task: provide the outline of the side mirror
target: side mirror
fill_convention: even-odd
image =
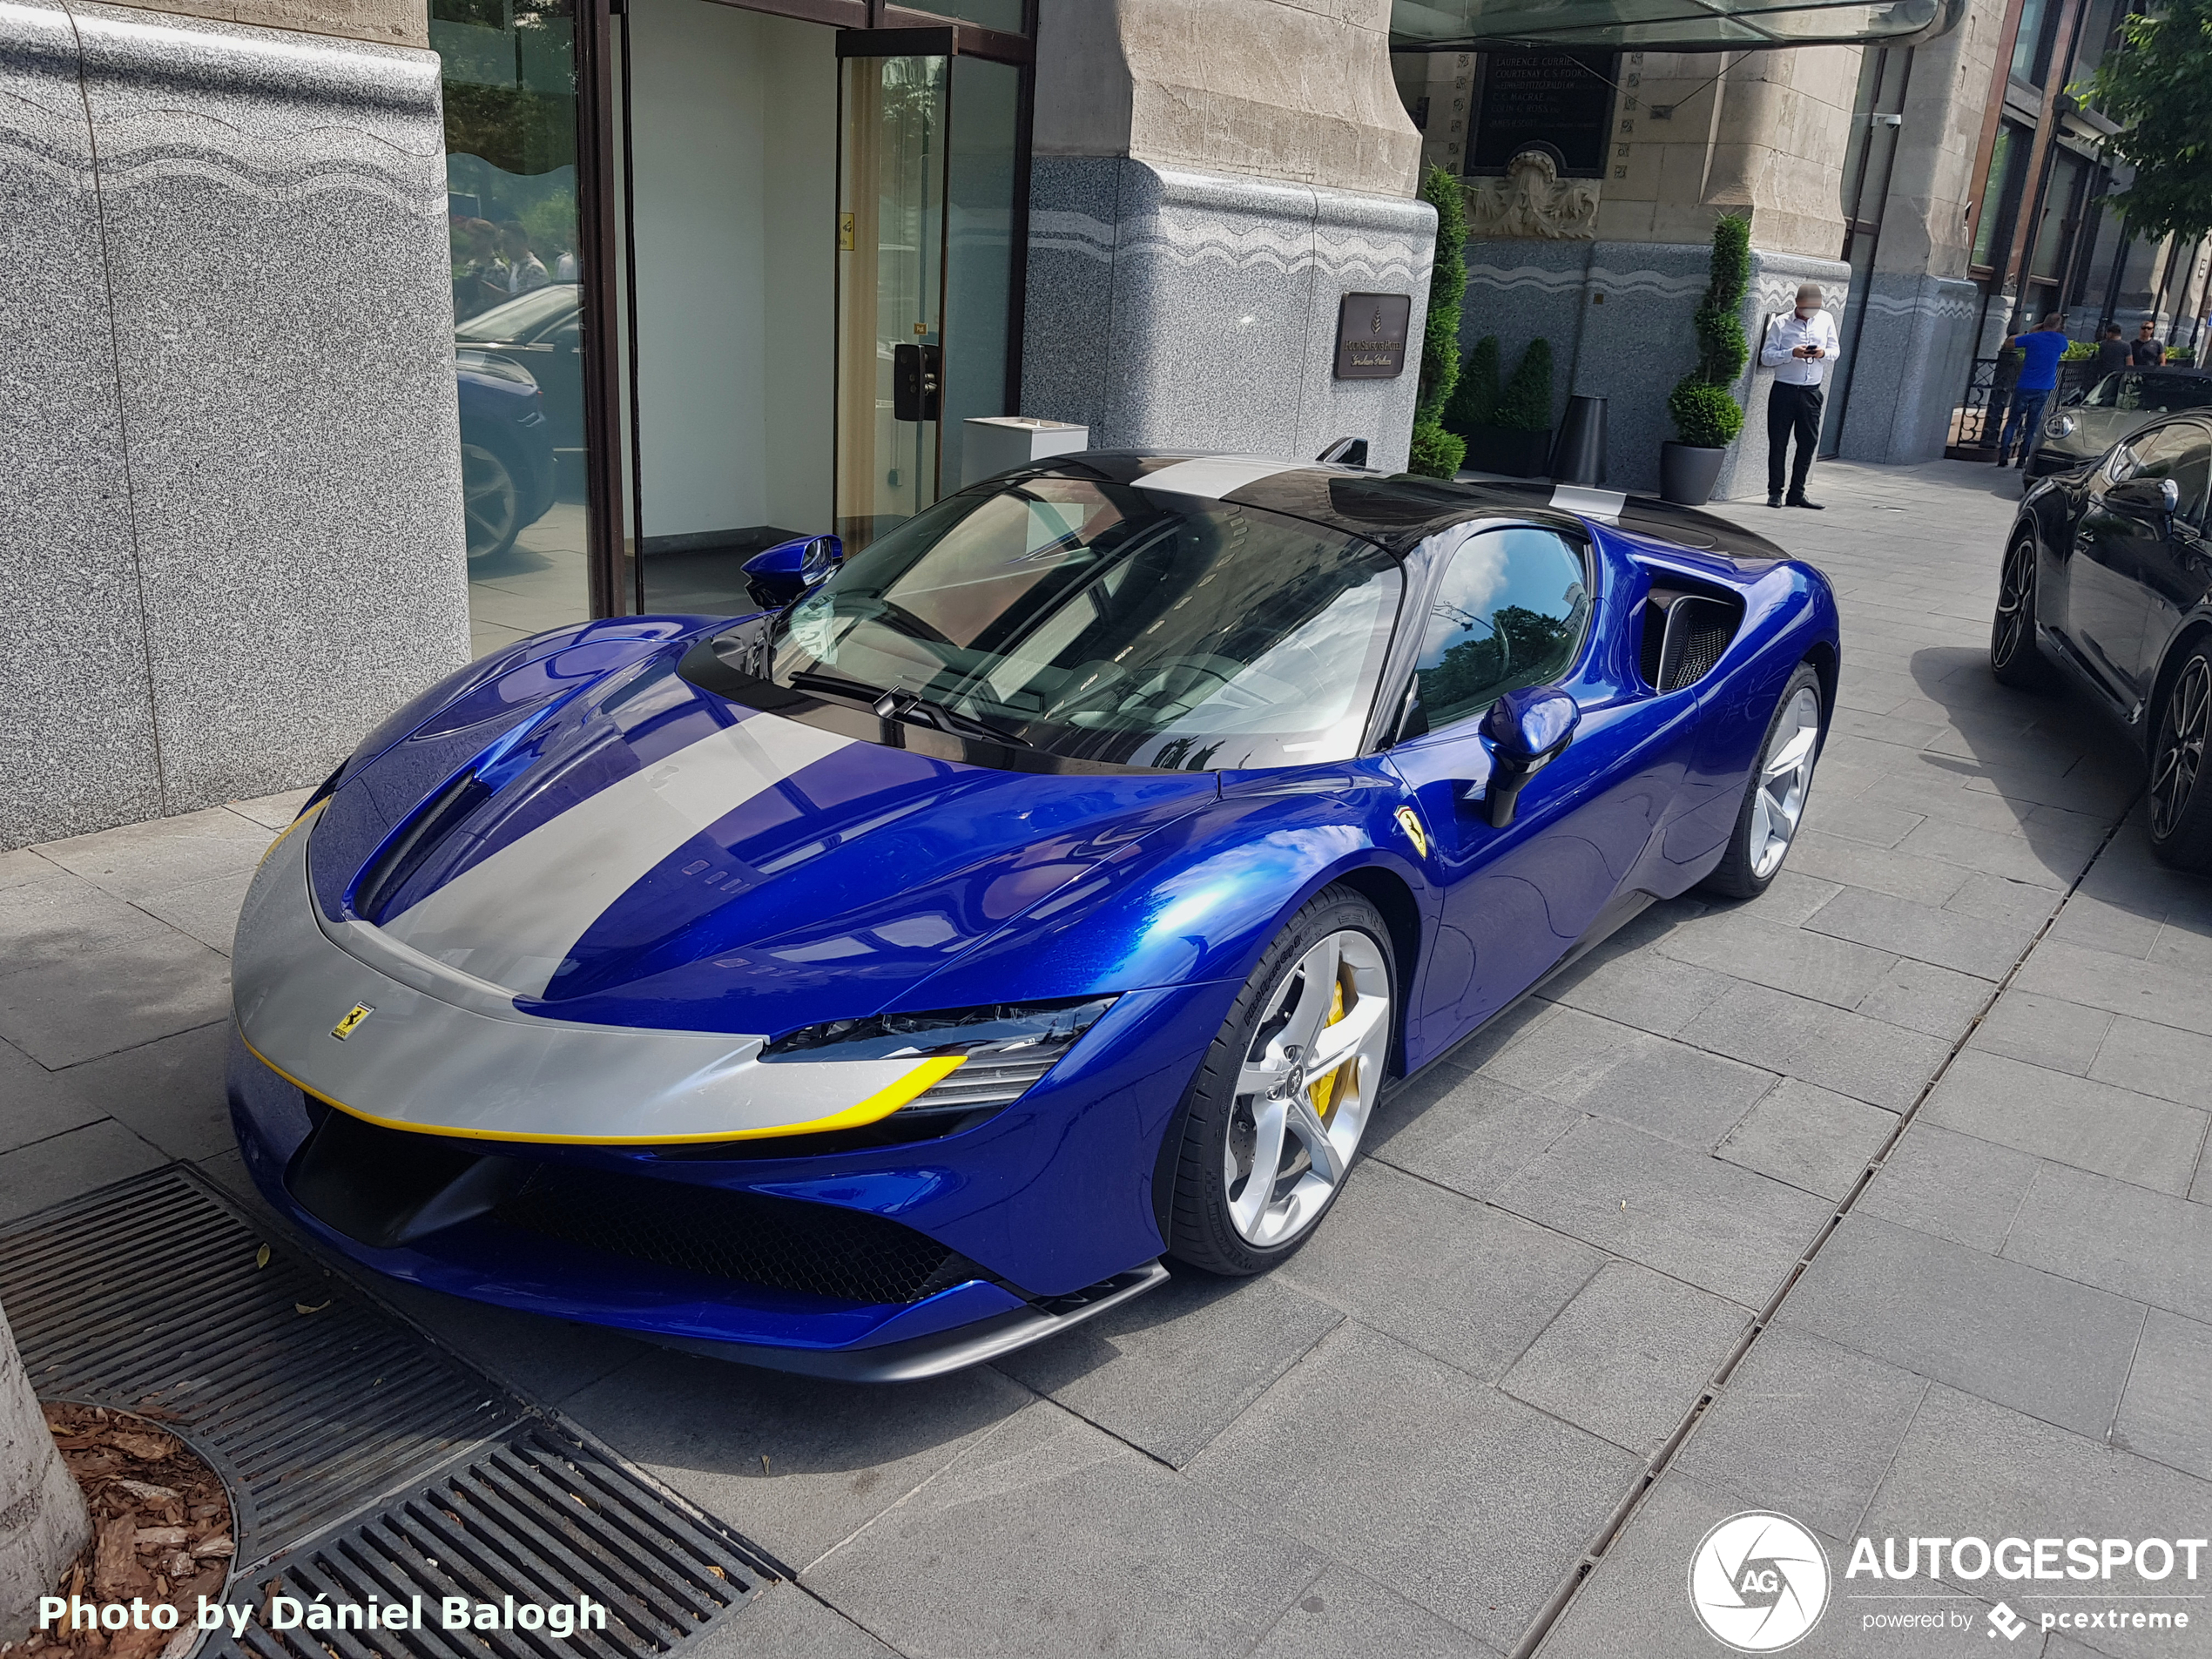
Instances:
[[[1493,767],[1484,796],[1488,822],[1495,828],[1504,828],[1514,822],[1518,796],[1529,779],[1566,748],[1579,722],[1580,708],[1570,696],[1551,688],[1522,688],[1503,694],[1483,716],[1479,730],[1492,749]]]
[[[2144,513],[2171,516],[2179,510],[2180,495],[2177,482],[2170,477],[2136,476],[2114,485],[2106,493],[2107,503]]]
[[[795,601],[826,579],[842,560],[842,543],[838,536],[828,535],[794,538],[772,546],[746,561],[742,568],[748,579],[748,590],[754,601],[767,609],[779,609]]]

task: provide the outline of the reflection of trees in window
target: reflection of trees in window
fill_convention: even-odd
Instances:
[[[489,62],[473,62],[461,73],[449,67],[443,82],[447,151],[478,156],[509,174],[534,175],[576,163],[573,0],[432,0],[432,21],[502,32],[509,37],[514,57],[494,71]]]
[[[1440,724],[1486,705],[1506,691],[1548,680],[1562,671],[1581,630],[1581,606],[1556,617],[1521,606],[1501,606],[1487,623],[1489,631],[1484,637],[1464,639],[1447,650],[1433,667],[1420,671],[1422,701],[1433,724]]]

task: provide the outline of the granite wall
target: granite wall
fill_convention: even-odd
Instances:
[[[1854,357],[1838,452],[1845,458],[1878,462],[1912,462],[1940,456],[1947,441],[1950,419],[1966,386],[1974,352],[1974,327],[1981,307],[1978,286],[1963,280],[1877,273],[1871,280]]]
[[[0,689],[14,715],[0,758],[0,848],[292,786],[318,779],[377,717],[469,655],[436,58],[431,53],[82,3],[0,0]]]
[[[1033,165],[1022,413],[1088,424],[1095,445],[1192,448],[1309,459],[1341,435],[1368,439],[1371,464],[1394,470],[1405,466],[1416,389],[1420,335],[1433,251],[1434,211],[1425,203],[1297,184],[1170,170],[1124,157],[1039,156]],[[1332,374],[1339,300],[1349,291],[1409,293],[1413,314],[1405,374],[1390,381],[1336,381]]]
[[[1468,243],[1469,292],[1461,325],[1463,350],[1486,334],[1499,334],[1504,370],[1509,375],[1529,340],[1540,334],[1550,339],[1555,357],[1554,426],[1572,394],[1607,399],[1608,489],[1655,492],[1659,483],[1659,445],[1675,435],[1665,408],[1668,393],[1696,361],[1693,314],[1710,279],[1710,245],[1499,239]],[[1842,263],[1754,247],[1743,318],[1753,361],[1736,389],[1747,411],[1744,432],[1723,467],[1718,496],[1764,494],[1765,402],[1772,374],[1756,367],[1758,338],[1766,314],[1794,307],[1796,287],[1804,280],[1823,282],[1828,308],[1841,315],[1850,273]]]

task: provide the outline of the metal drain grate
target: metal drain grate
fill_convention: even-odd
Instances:
[[[33,1216],[0,1232],[0,1293],[35,1389],[42,1395],[174,1412],[182,1428],[227,1466],[238,1507],[239,1561],[246,1562],[352,1514],[371,1499],[503,1431],[521,1415],[521,1406],[485,1378],[374,1307],[346,1283],[176,1165]],[[266,1268],[255,1264],[264,1241],[276,1247]]]
[[[664,1653],[739,1605],[765,1576],[733,1539],[672,1506],[595,1448],[549,1426],[532,1425],[501,1445],[441,1472],[368,1520],[273,1563],[232,1589],[233,1602],[260,1610],[240,1641],[226,1635],[206,1649],[207,1659],[365,1659],[402,1653],[428,1659],[543,1659],[550,1652],[616,1659]],[[509,1595],[519,1605],[576,1604],[580,1595],[606,1610],[604,1629],[583,1629],[564,1638],[546,1629],[444,1629],[442,1613],[448,1597],[503,1611]],[[278,1594],[307,1604],[322,1595],[331,1606],[421,1603],[422,1628],[370,1632],[272,1629],[265,1615]]]

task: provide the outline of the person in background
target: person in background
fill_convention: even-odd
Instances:
[[[1761,365],[1775,369],[1775,381],[1770,390],[1767,419],[1769,442],[1768,507],[1784,506],[1784,479],[1791,437],[1796,436],[1797,450],[1790,476],[1787,505],[1816,510],[1823,509],[1805,496],[1805,487],[1818,442],[1824,399],[1822,383],[1840,345],[1833,320],[1823,308],[1824,292],[1818,284],[1800,285],[1793,314],[1772,320],[1761,350]]]
[[[1998,446],[1998,466],[2015,464],[2023,469],[2038,436],[2043,409],[2056,385],[2059,361],[2070,343],[2064,332],[2064,314],[2054,312],[2046,315],[2036,330],[2015,336],[2007,343],[2023,351],[2024,357],[2011,406]],[[2010,459],[2015,431],[2020,438],[2019,461],[2014,464]]]
[[[2156,367],[2164,364],[2165,345],[2156,339],[2155,323],[2151,320],[2144,320],[2140,326],[2138,336],[2130,347],[2132,365],[2137,367]]]
[[[528,233],[521,223],[510,221],[500,226],[502,246],[507,266],[509,295],[518,295],[547,285],[551,280],[545,266],[531,248]]]
[[[2129,367],[2131,362],[2129,347],[2122,339],[2121,327],[2115,323],[2107,324],[2096,348],[2094,364],[2094,374],[2100,381],[2107,374]]]
[[[553,280],[564,283],[578,281],[580,268],[578,257],[575,250],[573,235],[565,231],[555,233],[552,239],[556,256],[552,270]]]
[[[456,221],[456,240],[460,250],[453,279],[455,314],[457,321],[469,318],[509,298],[508,271],[498,257],[499,233],[492,224],[480,218]]]

